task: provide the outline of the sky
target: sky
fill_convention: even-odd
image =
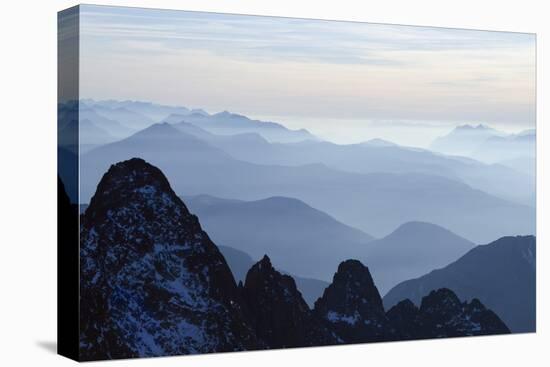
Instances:
[[[306,128],[324,137],[339,141],[352,141],[378,137],[404,142],[416,135],[415,145],[421,145],[460,123],[485,124],[507,131],[535,128],[535,56],[536,40],[533,34],[315,20],[85,5],[81,7],[80,30],[80,94],[83,98],[151,101],[217,112],[227,110],[252,117],[277,121],[291,128]]]

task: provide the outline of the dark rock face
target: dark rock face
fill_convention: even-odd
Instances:
[[[419,309],[408,299],[400,302],[389,310],[387,314],[392,340],[433,338],[481,335],[504,334],[510,333],[508,328],[495,313],[487,309],[478,299],[462,303],[458,298],[455,293],[448,289],[443,288],[432,292],[427,296],[423,298]]]
[[[355,260],[349,260],[340,264],[332,284],[326,289],[323,295],[315,304],[314,313],[324,320],[328,328],[339,337],[341,343],[360,343],[367,342],[479,335],[504,334],[511,332],[495,313],[488,309],[477,299],[462,303],[454,293],[448,289],[433,291],[423,299],[420,308],[407,299],[400,302],[385,313],[380,296],[367,267]]]
[[[182,201],[176,196],[161,171],[140,159],[131,159],[112,166],[103,177],[89,206],[81,218],[81,250],[80,254],[81,280],[81,326],[80,339],[81,359],[86,360],[216,352],[255,349],[260,345],[245,316],[244,304],[230,271],[223,257],[200,226],[198,219],[189,213]]]
[[[343,343],[358,343],[384,340],[386,321],[386,317],[381,298],[367,267],[357,260],[347,260],[340,264],[331,284],[324,292],[323,296],[315,303],[314,312],[320,318],[333,330]]]
[[[421,338],[422,335],[427,335],[424,323],[421,317],[418,307],[410,300],[407,299],[400,302],[389,310],[386,314],[388,320],[387,329],[387,338],[390,340],[408,340]]]
[[[337,340],[330,332],[311,312],[308,306],[297,289],[294,279],[290,276],[281,274],[274,269],[268,257],[264,256],[260,261],[253,265],[247,274],[243,290],[250,314],[251,321],[259,338],[263,340],[269,348],[301,347],[319,345],[335,344]]]
[[[487,310],[479,300],[475,299],[468,303],[467,302],[461,303],[455,293],[448,289],[443,288],[432,292],[427,296],[423,298],[420,308],[421,317],[430,334],[428,337],[446,337],[476,335],[507,334],[511,332],[493,311]]]

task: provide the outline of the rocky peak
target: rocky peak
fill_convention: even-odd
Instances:
[[[81,344],[82,359],[123,358],[142,356],[171,355],[253,349],[259,346],[256,337],[246,318],[244,301],[241,297],[229,268],[220,252],[201,228],[197,218],[189,213],[182,201],[175,194],[160,170],[141,159],[132,159],[112,166],[102,179],[88,209],[81,217],[81,302],[87,306],[81,308]]]
[[[446,315],[450,315],[458,313],[462,310],[462,304],[454,292],[446,288],[442,288],[440,289],[431,291],[428,296],[424,297],[421,304],[421,312],[425,315],[437,315],[441,317],[446,317]]]
[[[340,264],[331,285],[325,289],[322,297],[316,301],[314,310],[317,316],[325,320],[342,340],[349,343],[382,340],[386,319],[381,298],[367,267],[357,260],[347,260]]]
[[[99,183],[95,194],[90,201],[89,209],[90,213],[99,214],[104,214],[106,208],[122,206],[135,201],[147,201],[157,196],[166,195],[167,197],[166,203],[170,205],[170,200],[176,202],[177,197],[171,188],[166,178],[159,169],[147,163],[143,159],[137,158],[132,159],[112,165]]]
[[[431,338],[476,335],[505,334],[510,331],[496,314],[488,309],[478,300],[474,299],[469,303],[460,301],[454,292],[445,288],[430,292],[422,301],[419,309],[411,301],[407,299],[398,303],[387,312],[388,324],[388,333],[389,339],[398,340]]]
[[[266,255],[264,255],[260,261],[255,264],[251,270],[255,268],[257,265],[257,270],[259,271],[270,272],[274,272],[275,270],[272,265],[271,262],[270,258]]]
[[[420,308],[420,316],[427,332],[423,337],[450,337],[455,336],[478,335],[505,334],[510,332],[508,328],[493,311],[487,309],[478,299],[474,299],[470,302],[461,302],[453,291],[444,288],[437,290],[431,291],[430,294],[423,298]]]
[[[251,317],[252,323],[259,338],[263,340],[269,348],[301,347],[306,346],[331,344],[336,342],[327,329],[323,327],[319,321],[315,319],[310,310],[296,286],[294,279],[275,270],[266,254],[262,259],[252,266],[247,273],[243,291]]]

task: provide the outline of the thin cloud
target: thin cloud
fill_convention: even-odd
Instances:
[[[314,20],[96,6],[81,6],[82,76],[81,88],[86,94],[96,98],[141,99],[260,115],[278,114],[283,107],[287,114],[296,116],[431,120],[438,124],[448,120],[480,120],[498,124],[524,124],[526,128],[534,126],[535,106],[535,35],[529,34]]]

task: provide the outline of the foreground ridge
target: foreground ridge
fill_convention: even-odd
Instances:
[[[495,313],[476,300],[462,304],[450,289],[440,289],[425,296],[419,309],[410,300],[404,300],[387,312],[368,268],[356,260],[346,260],[339,265],[332,282],[311,311],[297,288],[293,278],[276,270],[267,255],[250,268],[244,284],[237,285],[223,256],[201,227],[198,218],[190,213],[160,170],[141,159],[136,158],[113,165],[104,175],[90,204],[81,217],[81,303],[80,360],[91,360],[295,347],[441,337],[509,333],[508,329]]]

